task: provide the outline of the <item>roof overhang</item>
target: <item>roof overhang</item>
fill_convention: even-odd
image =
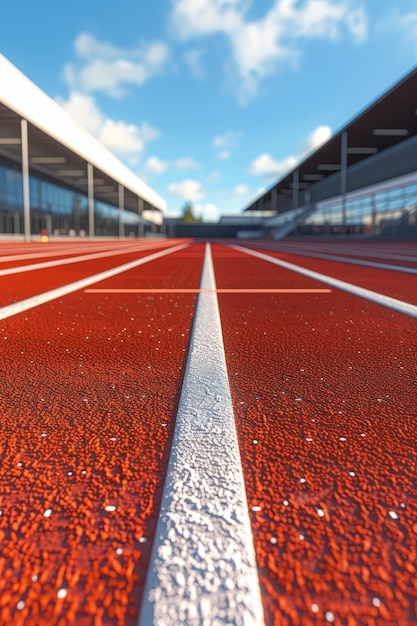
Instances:
[[[158,211],[166,211],[166,202],[88,132],[76,122],[53,100],[42,91],[0,53],[0,154],[17,162],[21,162],[20,123],[22,119],[28,120],[29,150],[29,164],[31,169],[72,188],[79,189],[82,193],[87,194],[87,162],[94,166],[94,196],[98,199],[117,206],[119,195],[119,184],[124,188],[124,207],[138,212],[138,196]]]
[[[325,178],[334,174],[342,169],[342,136],[347,137],[346,164],[347,168],[378,153],[388,149],[401,142],[417,134],[417,67],[410,72],[345,126],[336,133],[324,144],[300,162],[269,189],[250,204],[244,211],[264,210],[270,206],[273,194],[277,196],[277,212],[288,210],[288,198],[293,195],[294,175],[298,171],[298,190],[304,192]]]

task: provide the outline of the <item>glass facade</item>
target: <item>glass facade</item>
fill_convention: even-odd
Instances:
[[[82,193],[63,186],[32,173],[29,180],[30,205],[31,213],[31,235],[40,235],[42,230],[46,230],[50,235],[76,235],[83,236],[88,235],[89,230],[88,217],[88,197]],[[20,166],[2,159],[0,163],[0,234],[23,234],[24,230],[23,215],[23,194],[22,177]],[[117,207],[95,199],[94,208],[95,236],[119,236],[119,225],[120,213]],[[126,236],[142,236],[144,223],[137,213],[125,209],[122,213],[122,222]]]
[[[390,235],[403,234],[402,231],[416,224],[417,206],[417,174],[416,176],[393,180],[386,183],[346,195],[344,199],[340,197],[318,203],[315,209],[298,228],[298,234],[324,234],[353,233],[371,235]]]

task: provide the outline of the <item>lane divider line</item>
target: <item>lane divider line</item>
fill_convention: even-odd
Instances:
[[[0,270],[0,277],[5,276],[32,271],[76,263],[114,256],[120,256],[124,254],[141,251],[154,248],[159,246],[149,244],[149,245],[138,250],[137,246],[129,246],[125,248],[119,248],[115,250],[98,252],[55,260],[53,261],[47,261],[26,265],[21,265],[16,267]]]
[[[206,244],[200,292],[197,302],[184,381],[180,401],[160,514],[155,537],[138,626],[160,626],[231,624],[262,626],[264,622],[259,583],[228,379],[210,244]]]
[[[389,259],[393,260],[417,262],[417,255],[413,256],[387,252],[380,252],[379,250],[371,249],[368,245],[364,246],[355,245],[354,250],[355,255],[370,258],[378,258],[386,260]],[[345,247],[340,241],[339,244],[335,246],[326,245],[324,246],[310,246],[303,244],[301,249],[313,252],[333,253],[336,255],[344,253],[350,254],[352,259],[356,257],[353,255],[351,245]],[[270,247],[269,250],[289,252],[295,254],[300,254],[295,250],[299,249],[295,241],[291,245],[283,242],[276,247]]]
[[[45,244],[40,244],[43,249],[39,248],[37,252],[23,253],[18,252],[4,256],[0,256],[0,263],[5,263],[5,262],[26,260],[38,258],[38,259],[51,257],[52,256],[63,256],[67,255],[69,256],[73,253],[83,252],[88,246],[89,241],[85,241],[81,243],[75,243],[61,244],[56,243],[52,244],[52,247],[47,246],[47,251],[45,251]],[[93,246],[97,252],[120,248],[120,242],[119,245],[109,245],[105,246],[95,245]],[[33,249],[31,245],[31,250]]]
[[[232,244],[227,245],[236,250],[263,260],[268,262],[311,278],[370,301],[417,319],[417,306],[373,291],[308,269],[244,247]]]
[[[297,251],[293,250],[291,254],[308,257],[309,258],[315,258],[334,261],[343,263],[363,266],[387,270],[413,274],[417,274],[417,268],[411,268],[403,266],[390,264],[368,260],[335,255],[333,254],[322,253],[308,250],[301,250]],[[289,252],[288,247],[282,246],[280,251]]]
[[[79,290],[84,289],[89,286],[96,283],[132,269],[167,255],[183,249],[189,246],[189,242],[163,250],[105,271],[48,291],[0,308],[0,321],[30,309],[41,305]]]
[[[169,293],[194,294],[204,293],[239,294],[303,294],[326,293],[332,293],[332,289],[230,289],[218,288],[214,290],[202,289],[182,289],[178,288],[157,289],[132,289],[128,288],[108,289],[86,289],[84,293],[105,294],[171,294]]]

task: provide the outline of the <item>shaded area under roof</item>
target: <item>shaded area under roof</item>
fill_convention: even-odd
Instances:
[[[382,152],[405,140],[417,135],[417,66],[397,83],[337,132],[323,145],[300,162],[276,183],[244,209],[244,211],[264,210],[270,206],[273,194],[277,194],[277,213],[288,209],[288,200],[293,194],[294,173],[298,171],[299,183],[298,188],[300,192],[307,192],[322,180],[341,170],[342,136],[347,133],[347,149],[346,160],[347,168],[374,155]]]
[[[16,162],[21,162],[20,123],[22,118],[28,120],[29,148],[29,164],[31,169],[87,194],[87,175],[86,164],[91,163],[94,167],[94,196],[98,199],[116,206],[118,202],[118,183],[124,186],[125,208],[137,211],[137,196],[141,198],[155,209],[162,211],[166,209],[166,202],[89,133],[79,125],[57,104],[0,54],[0,76],[1,80],[0,103],[0,154]]]

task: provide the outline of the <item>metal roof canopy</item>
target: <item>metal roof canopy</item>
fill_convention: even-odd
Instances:
[[[417,68],[415,68],[402,79],[365,109],[314,152],[310,154],[263,194],[248,206],[244,211],[265,210],[272,201],[272,195],[277,193],[277,211],[283,208],[283,204],[293,195],[294,175],[298,172],[298,189],[300,193],[307,191],[321,180],[337,172],[342,170],[342,139],[347,136],[346,164],[347,168],[389,148],[417,134]]]
[[[138,198],[160,212],[166,209],[165,201],[122,163],[96,139],[74,121],[62,108],[44,93],[2,55],[0,53],[0,154],[17,163],[22,163],[21,138],[21,119],[28,120],[29,163],[30,172],[36,172],[84,194],[88,195],[87,166],[89,162],[94,168],[94,198],[118,207],[119,183],[124,189],[124,208],[138,213]]]

